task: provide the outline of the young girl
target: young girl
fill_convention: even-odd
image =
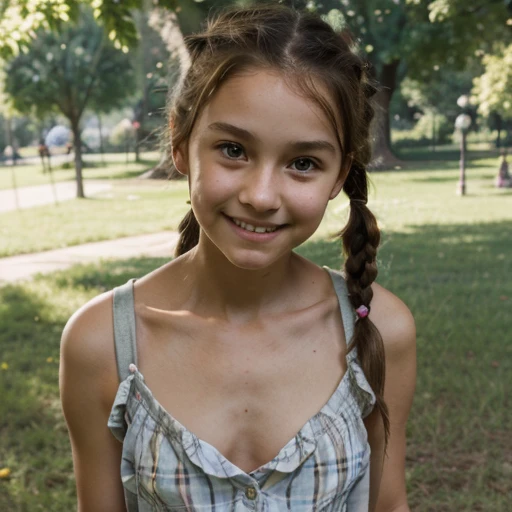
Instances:
[[[370,158],[369,124],[374,113],[368,99],[375,93],[362,60],[350,50],[349,44],[318,17],[275,4],[228,10],[210,20],[205,32],[186,38],[192,64],[172,97],[169,114],[170,141],[175,168],[188,177],[191,210],[181,224],[177,258],[145,276],[97,297],[72,316],[63,333],[61,357],[61,399],[71,438],[80,512],[155,511],[349,511],[408,511],[405,487],[405,427],[415,387],[415,327],[407,306],[375,282],[379,231],[374,217],[368,209],[366,166]],[[327,206],[343,189],[350,201],[350,217],[342,233],[345,261],[343,273],[319,266],[292,251],[315,233]]]

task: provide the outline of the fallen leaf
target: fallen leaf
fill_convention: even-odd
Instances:
[[[500,366],[498,361],[492,361],[491,366],[494,368],[498,368]]]
[[[9,468],[3,468],[1,469],[0,470],[0,479],[4,479],[9,477],[11,472]]]

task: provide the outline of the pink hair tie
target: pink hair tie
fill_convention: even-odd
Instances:
[[[359,318],[364,318],[368,316],[370,310],[369,309],[369,308],[364,305],[360,305],[356,310],[356,312]]]

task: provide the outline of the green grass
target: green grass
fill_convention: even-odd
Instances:
[[[51,205],[0,214],[0,236],[4,242],[0,246],[0,258],[23,253],[28,253],[127,236],[177,229],[180,220],[189,208],[187,204],[188,190],[185,182],[176,182],[145,180],[128,181],[128,180],[113,182],[113,189],[89,199],[74,200]]]
[[[512,492],[512,418],[510,398],[512,307],[512,236],[512,191],[494,189],[492,183],[497,167],[495,158],[473,160],[468,171],[467,197],[456,197],[457,162],[413,163],[408,170],[372,174],[371,208],[376,212],[382,231],[379,282],[404,300],[415,316],[418,335],[418,373],[416,394],[408,425],[407,484],[411,510],[420,512],[485,511],[509,511]],[[60,334],[67,319],[84,301],[135,276],[140,276],[165,262],[161,259],[136,259],[79,266],[25,283],[0,287],[0,363],[7,362],[9,368],[0,372],[0,467],[10,467],[11,477],[0,480],[0,511],[66,511],[75,509],[75,492],[69,443],[58,399],[58,359]],[[65,206],[40,208],[33,216],[44,226],[43,236],[49,236],[51,224],[62,226],[62,243],[77,239],[77,232],[95,224],[93,231],[106,236],[115,229],[100,224],[134,224],[139,216],[152,228],[177,204],[173,220],[185,211],[186,187],[181,183],[159,188],[115,188],[121,199],[131,192],[145,197],[135,202],[124,199],[76,201],[76,220],[71,209],[55,219],[47,213]],[[346,216],[346,200],[334,201],[318,234],[298,250],[320,264],[340,267],[339,243],[326,240],[325,235],[338,229]],[[37,232],[28,220],[16,229],[37,238]],[[112,217],[119,202],[119,217]]]
[[[52,175],[43,172],[42,164],[39,159],[27,164],[0,166],[0,190],[10,189],[14,187],[13,176],[17,187],[51,184],[51,176],[55,182],[75,180],[75,173],[73,160],[73,154],[69,157],[63,157],[52,160]],[[129,159],[127,163],[125,154],[106,154],[102,156],[98,154],[86,154],[83,158],[85,166],[83,170],[84,179],[120,179],[136,177],[155,165],[159,159],[158,153],[154,152],[142,153],[140,162],[135,162],[133,153],[129,154]],[[63,168],[64,163],[69,161],[69,168]]]

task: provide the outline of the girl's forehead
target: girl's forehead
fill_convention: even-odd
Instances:
[[[260,70],[251,69],[231,76],[214,91],[209,101],[200,114],[196,124],[199,131],[204,133],[212,123],[229,122],[236,124],[243,124],[246,128],[258,131],[275,131],[286,130],[292,137],[294,133],[301,138],[311,133],[330,137],[335,144],[338,139],[326,114],[317,102],[307,97],[293,81],[300,79],[287,79],[277,71],[264,69]],[[328,101],[335,112],[334,106],[325,88],[320,84],[314,84],[324,100]]]

